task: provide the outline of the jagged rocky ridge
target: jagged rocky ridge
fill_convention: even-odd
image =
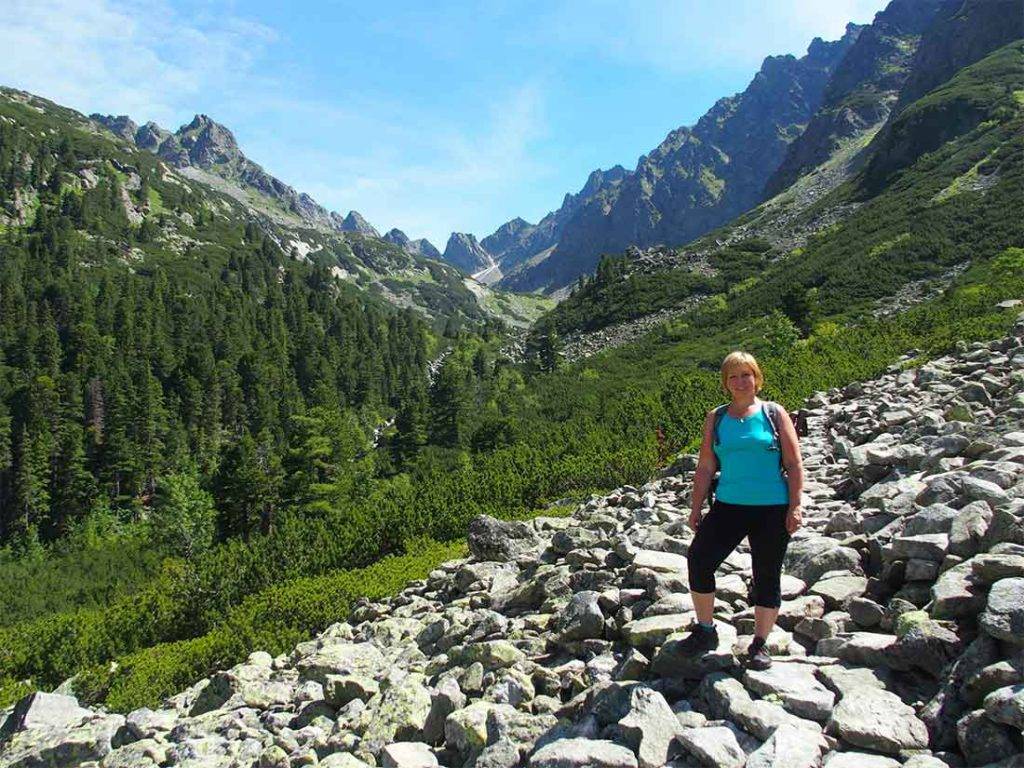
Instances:
[[[243,154],[232,132],[206,115],[195,115],[192,121],[172,133],[151,121],[139,128],[129,117],[94,114],[89,117],[116,135],[141,149],[152,152],[177,169],[196,175],[200,180],[208,181],[207,173],[254,190],[277,202],[309,224],[331,230],[356,232],[378,238],[378,231],[355,210],[344,217],[326,209],[305,193],[301,193],[270,174]]]
[[[826,42],[815,38],[804,57],[769,56],[744,92],[721,99],[693,126],[674,129],[659,146],[639,159],[635,170],[611,176],[574,203],[549,251],[527,259],[499,281],[502,288],[553,291],[574,282],[579,275],[591,272],[601,254],[619,252],[629,245],[681,244],[705,233],[759,203],[766,181],[782,161],[790,143],[799,135],[819,107],[832,72],[856,40],[863,27],[851,24],[840,41]]]
[[[825,91],[822,105],[803,131],[790,145],[782,162],[769,179],[765,188],[765,197],[771,197],[793,184],[802,174],[825,163],[840,147],[842,143],[875,131],[886,121],[911,71],[911,63],[920,37],[932,22],[943,0],[893,0],[861,33],[836,68]]]
[[[507,523],[480,517],[469,526],[470,559],[446,563],[392,599],[360,605],[349,618],[277,659],[256,650],[247,662],[203,680],[154,711],[142,709],[125,716],[84,709],[70,696],[36,693],[0,716],[0,766],[322,766],[633,767],[941,768],[945,766],[1020,766],[1024,709],[1024,314],[1010,336],[987,344],[960,345],[956,353],[904,371],[909,356],[880,379],[814,395],[807,403],[810,434],[802,443],[807,473],[806,521],[788,549],[779,624],[768,641],[775,665],[762,673],[743,669],[738,660],[753,634],[749,555],[741,545],[720,570],[716,616],[722,643],[700,659],[682,658],[676,650],[693,616],[686,586],[687,512],[693,457],[683,457],[642,488],[624,487],[580,505],[571,517]]]

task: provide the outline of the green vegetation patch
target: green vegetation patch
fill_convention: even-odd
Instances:
[[[183,641],[160,644],[119,658],[116,665],[100,665],[83,672],[75,682],[75,690],[84,701],[103,704],[114,711],[127,712],[142,706],[157,707],[162,700],[215,671],[243,661],[252,652],[260,650],[276,655],[289,651],[296,645],[346,617],[355,601],[360,598],[375,600],[398,592],[408,581],[425,577],[442,562],[466,556],[465,542],[442,544],[425,538],[407,543],[407,554],[385,558],[365,568],[292,581],[250,596],[230,612],[226,620],[206,635]]]

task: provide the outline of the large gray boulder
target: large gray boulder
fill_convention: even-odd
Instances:
[[[997,689],[986,696],[983,704],[986,715],[993,721],[1005,724],[1019,730],[1024,730],[1024,683]]]
[[[723,726],[706,726],[708,727],[684,728],[677,739],[686,752],[698,760],[701,765],[714,766],[718,768],[742,768],[746,760],[746,755],[739,743],[734,732],[730,728]]]
[[[1024,578],[1008,578],[997,581],[990,589],[985,610],[979,618],[979,627],[992,636],[1004,641],[1018,645],[1024,645]]]
[[[917,718],[914,709],[903,703],[898,696],[891,692],[870,687],[864,687],[845,694],[832,713],[825,731],[852,745],[888,754],[898,754],[904,749],[925,749],[928,745],[928,731],[924,722]]]
[[[572,738],[554,741],[540,748],[530,757],[529,768],[638,768],[637,758],[632,751],[611,741],[580,738]]]
[[[630,747],[637,756],[639,768],[660,768],[668,760],[670,747],[680,728],[679,723],[663,696],[645,685],[637,684],[629,687],[625,714],[609,727],[609,733],[615,734],[615,740]]]
[[[90,718],[94,713],[84,708],[80,707],[75,697],[59,694],[40,692],[35,692],[24,697],[18,701],[0,729],[0,741],[22,731],[43,728],[68,728]]]
[[[481,514],[470,522],[467,532],[467,542],[471,553],[474,558],[481,561],[511,561],[521,556],[535,553],[541,543],[539,538],[531,526],[526,523],[518,521],[503,521]]]
[[[602,637],[604,633],[604,616],[599,604],[600,593],[590,590],[586,590],[574,594],[566,607],[559,617],[558,624],[561,639],[567,641],[582,640]]]

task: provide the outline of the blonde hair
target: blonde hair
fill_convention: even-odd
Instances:
[[[764,378],[763,373],[756,359],[751,354],[741,351],[734,351],[727,355],[724,359],[721,365],[721,383],[724,390],[728,393],[727,380],[729,374],[738,367],[747,367],[753,372],[757,391],[762,390],[764,383]]]

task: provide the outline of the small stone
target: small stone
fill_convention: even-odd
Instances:
[[[633,561],[633,566],[638,569],[645,568],[661,573],[676,574],[686,574],[688,570],[687,557],[672,553],[649,550],[639,550]]]
[[[832,610],[843,608],[849,600],[863,594],[867,586],[867,577],[850,574],[819,580],[810,589],[811,594],[820,596],[824,599],[826,608]]]
[[[685,630],[693,621],[695,613],[681,614],[655,615],[630,622],[622,627],[622,637],[632,646],[639,648],[651,648],[662,645],[668,637],[674,633]]]
[[[381,753],[380,759],[382,768],[434,768],[439,766],[437,758],[426,744],[419,742],[397,742],[385,746]]]
[[[901,768],[901,763],[897,760],[879,755],[857,752],[838,752],[829,757],[824,764],[824,768]]]
[[[876,626],[880,623],[885,614],[885,610],[882,606],[870,599],[865,597],[854,597],[849,600],[846,606],[847,611],[854,622],[862,627],[868,628]]]

